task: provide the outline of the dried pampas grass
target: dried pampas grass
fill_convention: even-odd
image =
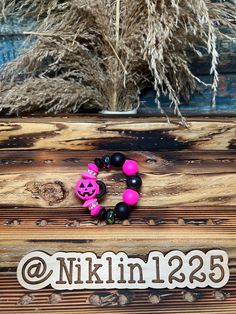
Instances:
[[[212,89],[213,93],[213,100],[217,89],[218,75],[217,71],[218,55],[216,48],[216,40],[220,37],[233,38],[236,32],[236,26],[235,5],[229,2],[213,3],[208,0],[74,0],[3,0],[0,5],[2,17],[6,19],[10,14],[17,14],[21,19],[32,17],[37,20],[33,30],[27,34],[38,38],[33,45],[14,61],[7,65],[1,75],[0,110],[10,113],[16,113],[33,112],[41,110],[45,112],[76,112],[81,107],[92,107],[104,109],[122,111],[131,109],[139,104],[139,92],[141,88],[152,82],[156,91],[156,101],[159,108],[163,113],[159,99],[160,94],[169,95],[175,113],[181,116],[179,105],[181,96],[187,101],[199,82],[205,84],[194,76],[190,68],[190,57],[194,54],[201,56],[203,48],[212,56],[212,63],[210,71],[213,77]]]

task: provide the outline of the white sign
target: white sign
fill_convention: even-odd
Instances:
[[[129,258],[126,253],[122,252],[117,253],[109,252],[103,253],[101,257],[97,257],[95,253],[91,252],[82,253],[70,252],[58,252],[50,256],[44,252],[40,251],[35,251],[30,253],[23,257],[18,266],[17,271],[17,277],[20,284],[25,288],[31,290],[36,290],[41,289],[49,285],[58,290],[89,289],[142,289],[151,288],[158,289],[167,288],[171,289],[188,287],[190,289],[209,286],[215,288],[223,287],[229,280],[228,258],[227,253],[221,250],[211,250],[206,253],[199,250],[193,250],[185,254],[178,250],[174,250],[165,255],[158,251],[154,251],[150,252],[146,259],[136,258]]]

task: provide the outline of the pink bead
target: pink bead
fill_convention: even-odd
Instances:
[[[94,164],[93,163],[89,163],[87,168],[89,169],[85,172],[84,172],[81,174],[84,179],[96,179],[97,175],[98,175],[99,171],[98,167]]]
[[[82,207],[91,209],[93,205],[96,205],[97,203],[97,199],[95,198],[87,200],[86,200],[82,206]]]
[[[99,170],[97,166],[93,163],[89,163],[88,165],[88,169],[93,171],[94,172],[98,174],[99,172]]]
[[[90,211],[91,215],[94,216],[95,216],[100,212],[102,207],[99,205],[98,205]]]
[[[123,193],[123,201],[128,205],[133,206],[137,204],[139,200],[139,193],[134,190],[130,189],[126,189]]]
[[[134,175],[139,171],[139,167],[136,161],[132,160],[126,160],[122,168],[123,172],[128,176],[130,176]]]
[[[96,176],[92,174],[87,171],[86,172],[82,172],[81,175],[83,179],[94,180],[98,179],[97,178]]]
[[[83,207],[85,207],[89,209],[92,216],[96,216],[100,211],[102,207],[99,205],[97,199],[90,199],[86,201],[83,205]]]

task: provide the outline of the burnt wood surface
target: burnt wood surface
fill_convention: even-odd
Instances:
[[[221,313],[232,314],[236,312],[236,144],[236,118],[202,117],[189,118],[189,129],[184,128],[175,118],[170,125],[163,118],[142,116],[122,118],[91,116],[67,116],[69,117],[19,118],[0,119],[0,293],[0,313],[74,313],[78,312],[95,313]],[[181,289],[167,290],[148,290],[58,291],[48,288],[34,292],[23,289],[16,280],[16,268],[22,256],[34,250],[42,250],[51,254],[57,251],[93,251],[99,255],[108,250],[116,252],[124,251],[131,256],[145,257],[151,250],[159,250],[165,253],[173,249],[179,249],[185,252],[194,249],[208,250],[215,248],[224,249],[229,255],[230,281],[222,290],[216,290],[209,288],[190,290]],[[116,221],[115,225],[109,226],[89,216],[87,210],[81,209],[81,203],[74,197],[73,188],[82,170],[86,169],[86,164],[95,158],[114,151],[126,151],[127,156],[138,161],[140,165],[140,173],[143,179],[142,198],[136,209],[131,212],[130,218],[124,221]],[[108,193],[103,204],[113,207],[120,198],[125,185],[124,178],[120,171],[104,171],[99,176],[107,183]]]
[[[235,134],[236,130],[235,118],[223,117],[207,118],[195,117],[194,120],[188,119],[189,128],[187,129],[181,125],[179,118],[175,118],[171,119],[171,123],[167,124],[165,118],[143,116],[119,118],[110,118],[92,115],[88,116],[82,115],[83,116],[59,117],[32,118],[28,117],[20,119],[0,119],[0,130],[1,134],[0,149],[5,150],[67,150],[86,151],[90,150],[151,151],[156,152],[162,150],[205,150],[209,151],[222,150],[232,150],[236,148]]]

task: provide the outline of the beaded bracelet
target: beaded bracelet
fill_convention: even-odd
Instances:
[[[75,191],[76,196],[84,202],[83,207],[90,209],[90,214],[106,221],[107,224],[112,224],[115,222],[115,218],[124,219],[128,218],[130,209],[138,203],[140,196],[138,192],[142,184],[141,178],[137,175],[139,167],[136,161],[126,158],[124,154],[118,152],[111,155],[112,156],[107,155],[101,158],[95,158],[94,163],[89,163],[87,171],[81,173],[82,177],[83,178],[76,182]],[[111,208],[107,210],[98,203],[98,199],[102,198],[106,192],[106,185],[101,181],[96,179],[100,169],[104,168],[106,169],[110,169],[111,165],[117,168],[122,168],[123,172],[126,176],[127,189],[122,194],[123,201],[116,204],[113,211]]]

